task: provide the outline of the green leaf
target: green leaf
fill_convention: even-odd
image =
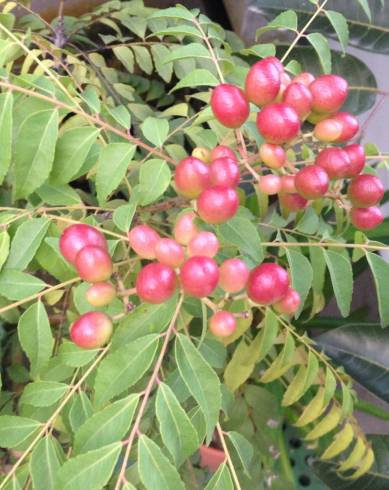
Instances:
[[[34,294],[39,292],[48,285],[36,277],[18,270],[6,269],[0,273],[0,294],[10,300],[20,300]]]
[[[123,65],[129,73],[133,73],[134,71],[134,56],[133,52],[129,47],[125,46],[118,46],[113,48],[113,52],[116,57]]]
[[[12,240],[10,252],[4,268],[23,270],[28,266],[38,249],[45,235],[50,224],[50,221],[46,218],[36,218],[23,222],[18,228]]]
[[[224,372],[224,377],[225,385],[233,392],[237,390],[250,376],[255,366],[255,360],[249,357],[250,353],[250,345],[247,344],[243,337],[239,344],[233,353],[231,360],[228,363]]]
[[[7,175],[12,159],[12,139],[13,117],[13,96],[11,91],[8,91],[0,95],[0,146],[1,150],[0,155],[0,184],[2,184],[6,175]]]
[[[330,73],[332,65],[331,56],[331,52],[327,38],[321,34],[316,32],[314,33],[309,33],[306,37],[310,43],[317,53],[324,73]]]
[[[111,143],[102,149],[97,163],[96,180],[97,195],[100,203],[103,204],[111,193],[119,186],[126,174],[129,166],[136,150],[136,146],[130,143]]]
[[[136,211],[136,204],[132,203],[128,203],[117,208],[115,210],[112,217],[113,221],[117,227],[119,229],[124,232],[128,232],[130,228],[132,221]]]
[[[298,21],[296,13],[292,10],[288,10],[281,13],[265,26],[256,30],[256,38],[260,37],[264,33],[271,30],[278,29],[286,29],[296,31],[297,29],[297,21]]]
[[[219,467],[210,480],[206,486],[204,490],[234,490],[234,486],[232,480],[227,464],[223,462]]]
[[[78,490],[82,489],[95,490],[101,490],[109,480],[114,469],[122,448],[122,444],[117,442],[93,451],[77,456],[66,461],[57,474],[55,490]]]
[[[115,120],[115,121],[123,127],[127,129],[131,128],[131,115],[127,108],[123,105],[121,105],[111,108],[106,108],[108,109],[110,114]]]
[[[156,69],[158,73],[165,82],[169,83],[171,80],[173,72],[173,64],[163,64],[164,60],[170,51],[167,47],[161,44],[153,44],[151,47],[151,51]]]
[[[165,57],[164,62],[165,64],[173,61],[185,59],[189,58],[196,59],[202,59],[200,58],[211,59],[210,54],[208,50],[201,44],[197,43],[192,43],[185,45],[181,46],[170,51],[169,55]]]
[[[80,95],[81,97],[87,105],[92,112],[93,113],[99,113],[101,109],[101,104],[99,96],[99,93],[96,87],[91,86],[93,85],[88,85],[84,92]]]
[[[331,10],[324,10],[325,13],[332,25],[338,37],[340,43],[342,48],[344,54],[348,44],[349,38],[349,32],[347,23],[347,19],[341,13]]]
[[[325,259],[324,254],[322,248],[318,247],[309,247],[310,259],[312,266],[313,274],[313,278],[312,287],[314,292],[319,294],[323,291],[325,279],[326,268],[327,268]]]
[[[41,301],[37,301],[26,310],[20,318],[18,325],[18,334],[20,343],[30,362],[31,377],[35,378],[47,364],[50,358],[54,344],[54,340],[51,331],[48,317],[44,307]]]
[[[74,433],[92,416],[93,412],[93,408],[89,398],[88,397],[85,392],[82,391],[72,397],[71,405],[69,410],[68,417],[69,424],[71,429]]]
[[[175,18],[192,21],[195,19],[195,15],[189,10],[180,4],[179,6],[175,7],[166,8],[158,10],[151,15],[150,18],[151,19],[166,17]]]
[[[10,248],[10,238],[8,232],[4,230],[0,232],[0,271],[8,257]]]
[[[58,140],[55,150],[55,155],[52,170],[50,176],[50,182],[57,185],[62,184],[66,184],[71,181],[73,177],[77,174],[82,167],[89,153],[99,134],[99,130],[93,127],[74,127],[64,132]]]
[[[184,490],[185,488],[176,469],[169,461],[155,442],[144,435],[139,436],[138,449],[138,470],[140,478],[146,489],[151,490]]]
[[[245,55],[249,55],[251,54],[262,58],[270,56],[275,56],[276,52],[276,49],[274,44],[256,44],[242,50],[241,49],[241,54]]]
[[[260,333],[256,336],[260,339],[258,346],[258,350],[257,354],[256,361],[260,361],[268,354],[274,343],[278,334],[279,326],[279,322],[278,318],[274,312],[269,308],[267,308],[266,311],[262,329]]]
[[[149,368],[155,357],[159,342],[159,335],[151,334],[140,338],[122,347],[110,354],[103,360],[98,368],[94,387],[95,389],[95,406],[100,407],[112,398],[135,384],[145,373]]]
[[[235,450],[243,467],[244,471],[249,478],[250,476],[250,464],[253,458],[254,453],[253,448],[251,444],[244,436],[239,433],[235,431],[230,431],[226,433]]]
[[[205,69],[200,68],[192,71],[182,78],[171,90],[171,92],[183,88],[191,87],[207,86],[214,87],[218,85],[219,83],[218,79],[209,71]]]
[[[353,274],[352,269],[348,255],[345,253],[344,255],[330,250],[323,250],[327,266],[329,270],[332,283],[335,295],[340,312],[345,317],[349,315],[353,291]]]
[[[56,440],[49,436],[46,436],[38,442],[31,454],[30,465],[30,472],[34,490],[44,489],[47,490],[54,490],[55,486],[55,479],[61,465],[61,450]]]
[[[297,318],[302,311],[306,299],[311,288],[313,279],[313,272],[312,267],[308,259],[301,253],[290,248],[286,248],[286,252],[291,271],[292,286],[299,293],[301,300],[301,304],[296,316]]]
[[[14,191],[15,199],[26,198],[43,184],[48,178],[52,168],[58,131],[58,127],[59,119],[57,110],[45,110],[36,112],[28,116],[22,123],[16,138],[14,157]]]
[[[132,394],[127,397],[112,403],[89,418],[85,422],[76,432],[74,438],[74,454],[84,453],[121,440],[127,433],[131,425],[139,399],[139,394]]]
[[[373,21],[372,20],[371,12],[368,0],[358,0],[358,2],[361,7],[368,18],[369,22]]]
[[[166,140],[169,133],[169,122],[165,119],[161,119],[154,117],[147,117],[141,125],[142,132],[146,139],[150,142],[157,147],[161,147]]]
[[[34,420],[27,418],[16,416],[4,415],[0,417],[0,447],[7,448],[15,448],[37,431],[37,429],[41,427],[40,423]]]
[[[318,357],[311,351],[309,351],[307,364],[301,364],[288,387],[283,397],[282,406],[289,406],[298,401],[306,392],[316,380],[319,368]]]
[[[160,427],[160,431],[163,442],[173,457],[176,467],[178,467],[190,456],[197,450],[199,443],[197,433],[188,416],[179,403],[174,393],[168,385],[161,383],[159,384],[156,400],[156,414]]]
[[[218,420],[219,412],[221,405],[221,398],[220,383],[217,375],[187,337],[180,334],[176,337],[175,354],[177,364],[180,374],[188,389],[199,405],[206,419],[207,433],[207,441],[211,440],[214,428]]]
[[[372,272],[376,289],[379,309],[381,324],[384,327],[389,325],[389,289],[388,285],[389,269],[389,264],[381,257],[379,255],[368,252],[365,254]]]
[[[133,44],[132,48],[135,54],[136,61],[138,65],[143,71],[149,75],[152,73],[153,69],[153,65],[150,53],[149,53],[148,49],[143,46],[134,46]]]
[[[65,394],[69,387],[67,384],[50,381],[36,381],[38,382],[31,383],[26,386],[22,394],[20,401],[23,404],[28,404],[37,407],[44,407],[53,405],[56,402]]]
[[[37,190],[37,193],[42,200],[46,203],[53,206],[74,205],[81,204],[81,199],[77,191],[73,189],[70,185],[51,185],[46,183]]]
[[[141,166],[139,177],[140,205],[146,205],[155,201],[164,194],[170,183],[172,175],[168,165],[164,160],[154,159],[148,161]]]
[[[59,348],[58,355],[63,363],[64,364],[71,367],[82,367],[84,366],[93,360],[99,351],[99,349],[94,349],[90,350],[79,347],[75,344],[73,342],[63,341]]]

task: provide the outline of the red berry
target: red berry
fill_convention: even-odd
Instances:
[[[324,196],[328,190],[329,186],[329,178],[327,172],[322,168],[316,165],[311,165],[303,168],[298,172],[295,178],[295,184],[298,193],[306,199],[318,199]]]
[[[356,176],[361,173],[365,165],[365,152],[363,146],[357,144],[353,144],[344,147],[343,149],[349,157],[351,164],[347,173],[345,177],[351,178]]]
[[[281,177],[281,192],[287,194],[292,194],[296,193],[295,179],[295,175],[285,175]]]
[[[229,187],[235,187],[239,184],[240,178],[239,168],[236,162],[232,159],[224,157],[225,158],[219,158],[213,161],[210,166],[210,181],[212,186]]]
[[[310,84],[309,88],[312,94],[313,99],[312,102],[312,107],[315,112],[322,113],[332,113],[337,111],[342,106],[346,99],[348,94],[348,84],[345,79],[337,75],[331,74],[327,75],[322,75]]]
[[[219,276],[218,266],[215,260],[209,257],[199,256],[192,257],[187,260],[182,267],[180,273],[181,284],[183,289],[186,294],[200,298],[208,296],[212,293],[218,284]]]
[[[169,266],[175,268],[181,266],[185,259],[184,249],[178,242],[170,238],[161,238],[157,243],[155,247],[155,251],[156,259],[161,263]]]
[[[227,337],[233,334],[236,329],[237,325],[236,319],[233,314],[227,311],[218,311],[210,318],[209,323],[209,329],[215,336],[220,337]]]
[[[205,163],[198,159],[193,157],[187,157],[179,162],[175,170],[175,184],[178,193],[189,198],[196,198],[205,189],[209,186],[209,167]]]
[[[347,174],[349,170],[350,166],[350,160],[346,152],[340,148],[334,148],[327,148],[323,150],[318,154],[315,162],[318,166],[323,168],[327,173],[330,179],[337,179],[344,178]]]
[[[383,223],[384,217],[381,211],[378,207],[373,206],[368,208],[352,208],[350,212],[350,216],[352,224],[357,228],[363,230],[369,230],[374,228]]]
[[[268,167],[274,169],[278,169],[284,166],[286,159],[286,155],[285,151],[282,146],[272,144],[268,143],[265,143],[260,146],[259,151],[259,156],[263,163]]]
[[[281,74],[281,84],[279,92],[274,102],[282,102],[283,98],[283,96],[287,88],[290,85],[291,81],[291,77],[285,72]]]
[[[267,142],[275,144],[282,144],[292,140],[296,137],[300,130],[300,122],[299,117],[296,111],[288,105],[281,103],[276,103],[264,107],[257,115],[257,127],[259,132]]]
[[[197,200],[197,207],[200,217],[206,222],[212,224],[219,224],[227,221],[236,214],[239,204],[239,198],[235,189],[218,187],[214,187],[204,191]]]
[[[116,296],[116,290],[114,286],[110,283],[104,282],[98,282],[89,287],[86,293],[87,302],[96,307],[101,307],[110,304]]]
[[[307,200],[298,194],[294,193],[279,193],[279,200],[282,206],[289,211],[294,212],[299,211],[303,209],[307,206],[308,202]]]
[[[213,90],[211,98],[211,107],[214,115],[219,122],[226,127],[231,128],[239,128],[245,122],[249,115],[250,111],[249,105],[243,92],[240,88],[230,84],[221,84]]]
[[[129,242],[131,247],[135,252],[138,255],[142,258],[149,259],[155,259],[155,247],[158,242],[160,238],[159,234],[153,229],[147,225],[138,225],[131,229],[128,234]]]
[[[59,241],[60,250],[65,259],[74,264],[77,255],[82,248],[89,245],[99,247],[105,250],[108,250],[107,243],[102,233],[95,228],[86,224],[75,224],[66,228],[62,234]]]
[[[214,148],[211,152],[211,162],[219,158],[229,158],[235,161],[236,162],[237,160],[235,152],[230,148],[227,146],[223,145],[219,145]]]
[[[105,281],[112,275],[113,267],[111,258],[107,251],[101,248],[93,246],[86,246],[78,253],[75,261],[75,265],[77,272],[81,279],[91,283],[95,283]]]
[[[359,123],[357,119],[351,114],[347,112],[340,112],[331,117],[333,120],[341,124],[342,130],[340,135],[337,139],[337,142],[343,142],[353,138],[357,134],[359,130]]]
[[[95,349],[104,346],[109,340],[113,331],[113,326],[111,318],[103,312],[88,312],[79,317],[77,321],[72,324],[70,328],[70,337],[75,344],[85,349]]]
[[[278,265],[273,263],[263,263],[252,270],[249,277],[247,288],[247,292],[249,297],[253,302],[264,305],[270,305],[282,299],[287,293],[289,286],[289,277],[287,271]]]
[[[307,72],[302,72],[293,79],[293,83],[300,83],[308,87],[315,79],[315,78],[311,73]]]
[[[219,249],[220,245],[219,241],[217,237],[214,233],[206,231],[200,231],[191,241],[188,246],[188,252],[189,256],[203,256],[214,257],[217,253]]]
[[[243,260],[236,258],[232,258],[224,261],[219,270],[220,274],[219,283],[220,287],[225,291],[229,293],[236,293],[242,290],[246,285],[248,280],[249,274],[249,270],[247,266]]]
[[[267,195],[274,195],[279,193],[281,189],[282,183],[282,182],[281,178],[277,175],[272,174],[262,175],[259,182],[258,187],[260,191]]]
[[[195,223],[196,215],[194,212],[190,211],[179,215],[173,230],[173,235],[177,242],[183,245],[187,245],[199,232],[199,230]]]
[[[281,75],[279,65],[271,59],[266,58],[257,62],[251,67],[247,75],[245,83],[245,92],[249,101],[257,105],[262,106],[272,102],[276,98],[281,86]]]
[[[281,300],[277,302],[273,305],[275,310],[281,314],[292,315],[296,313],[299,308],[301,303],[301,299],[299,294],[295,289],[289,288],[285,296]]]
[[[177,285],[177,279],[174,270],[169,266],[158,263],[150,263],[143,268],[138,274],[136,280],[136,290],[140,299],[145,302],[155,304],[160,304],[168,300],[175,292]]]
[[[312,103],[312,95],[309,89],[305,85],[298,83],[293,82],[287,86],[283,95],[283,102],[293,108],[297,113],[301,119],[305,119],[311,111]]]
[[[384,197],[384,187],[380,179],[375,176],[367,174],[356,176],[353,180],[352,180],[348,188],[348,196],[354,207],[365,208],[374,206]]]
[[[319,141],[326,142],[334,142],[338,140],[341,136],[343,128],[341,122],[336,120],[332,118],[328,118],[318,122],[314,129],[314,135]]]
[[[271,56],[264,58],[263,61],[268,61],[266,62],[271,63],[276,66],[280,74],[280,75],[284,74],[284,67],[282,63],[277,57],[273,56]]]

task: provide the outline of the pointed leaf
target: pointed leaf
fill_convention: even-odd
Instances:
[[[15,448],[37,431],[41,424],[35,420],[18,416],[4,415],[0,417],[0,447],[7,448]]]
[[[331,56],[331,52],[327,38],[320,33],[315,32],[307,35],[306,37],[312,46],[316,51],[323,69],[324,73],[330,73],[332,65]]]
[[[39,292],[48,285],[36,277],[18,270],[6,269],[0,273],[0,294],[6,298],[12,300],[19,300]]]
[[[179,89],[188,87],[192,88],[202,86],[207,86],[214,87],[218,85],[219,83],[218,79],[209,71],[205,69],[199,68],[194,70],[189,73],[184,77],[173,87],[172,92]]]
[[[305,301],[311,288],[313,279],[313,272],[312,267],[308,259],[301,253],[291,249],[287,248],[286,252],[291,271],[292,287],[297,290],[300,295],[301,299],[301,305],[296,315],[298,317],[304,306]]]
[[[349,32],[347,23],[347,19],[341,13],[331,10],[324,10],[325,13],[332,25],[338,37],[340,43],[342,48],[344,54],[348,44],[349,36]]]
[[[327,266],[329,270],[332,283],[335,295],[340,312],[345,317],[349,315],[353,290],[353,274],[352,269],[348,255],[344,254],[345,255],[329,250],[323,250]]]
[[[147,117],[141,125],[142,132],[146,139],[150,142],[157,147],[161,147],[166,140],[169,133],[169,122],[165,119],[161,119],[154,117]]]
[[[250,469],[249,469],[254,453],[253,448],[251,444],[244,436],[239,433],[235,431],[230,431],[226,433],[235,450],[243,467],[244,471],[249,478],[250,476]]]
[[[11,91],[8,91],[0,95],[0,146],[1,150],[0,155],[0,184],[2,184],[10,166],[12,157],[12,140],[13,118],[13,96]]]
[[[55,481],[56,475],[61,465],[60,452],[57,441],[48,436],[40,440],[31,453],[30,466],[30,472],[34,490],[39,490],[44,488],[46,490],[54,490],[55,486]]]
[[[153,159],[143,164],[140,170],[139,180],[140,188],[140,205],[147,205],[155,201],[164,194],[170,183],[172,174],[166,162],[158,159]]]
[[[230,472],[226,463],[222,463],[219,467],[208,483],[204,490],[234,490],[234,487],[230,473]]]
[[[368,262],[372,272],[376,288],[378,302],[381,321],[381,325],[384,327],[389,325],[389,289],[387,282],[389,275],[389,265],[383,258],[378,255],[371,253],[367,252],[366,255]]]
[[[26,386],[21,396],[20,403],[31,405],[37,407],[44,407],[52,405],[60,399],[66,392],[69,387],[67,384],[50,381],[36,381],[38,382],[31,383]]]

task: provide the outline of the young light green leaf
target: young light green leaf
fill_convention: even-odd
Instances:
[[[314,292],[320,294],[323,290],[325,279],[326,268],[327,268],[325,259],[324,254],[322,248],[318,247],[309,247],[310,261],[312,265],[313,275],[312,287]]]
[[[156,415],[159,422],[162,440],[174,459],[175,465],[178,467],[190,456],[197,450],[199,443],[197,433],[189,418],[179,403],[174,393],[168,385],[161,383],[158,388],[156,400]]]
[[[388,285],[389,269],[389,265],[381,256],[369,252],[365,253],[372,272],[375,284],[377,295],[381,324],[384,328],[389,325],[389,289]]]
[[[301,304],[296,316],[298,317],[302,310],[306,299],[311,288],[313,279],[313,272],[312,267],[308,259],[301,253],[286,247],[286,252],[291,271],[292,287],[299,293],[301,300]]]
[[[45,110],[36,112],[28,116],[22,123],[16,138],[14,157],[14,193],[15,199],[26,198],[46,181],[51,171],[53,163],[58,132],[58,127],[59,119],[57,110]]]
[[[46,436],[38,442],[31,454],[29,466],[34,490],[44,489],[47,490],[54,490],[55,486],[55,479],[62,462],[61,454],[62,450],[56,440],[49,436]]]
[[[227,387],[233,392],[236,390],[246,381],[253,371],[255,365],[255,361],[249,358],[250,350],[250,345],[246,343],[245,339],[243,337],[239,344],[233,353],[231,360],[228,363],[224,372],[224,380]]]
[[[129,73],[133,73],[134,71],[134,56],[133,52],[129,47],[125,46],[118,46],[113,48],[113,53],[116,57],[123,65]]]
[[[199,68],[192,71],[182,78],[171,90],[171,92],[182,88],[191,87],[207,86],[214,87],[218,85],[219,83],[218,79],[209,71],[205,69]]]
[[[92,113],[99,113],[101,109],[101,103],[99,95],[97,88],[89,84],[82,94],[80,94],[81,97],[90,109],[91,109]]]
[[[10,300],[19,300],[39,292],[48,285],[36,277],[18,270],[6,269],[0,273],[0,294]]]
[[[279,322],[278,318],[274,312],[269,308],[267,308],[261,332],[255,337],[259,339],[258,348],[256,344],[254,344],[254,350],[258,352],[256,352],[255,361],[257,362],[265,358],[274,344],[275,341],[278,334],[279,326]]]
[[[142,132],[146,139],[150,142],[157,147],[161,147],[166,140],[169,133],[169,122],[165,119],[161,119],[154,117],[147,117],[141,125]]]
[[[46,365],[50,358],[54,344],[54,340],[51,331],[48,317],[45,309],[41,301],[37,301],[26,310],[20,318],[18,325],[18,334],[20,343],[30,362],[31,377],[35,378]]]
[[[135,45],[136,46],[132,46],[132,48],[135,54],[136,61],[138,65],[143,71],[149,75],[152,73],[153,69],[153,65],[152,61],[151,56],[147,48],[143,46]]]
[[[348,44],[349,38],[349,31],[347,21],[343,14],[332,10],[324,10],[325,13],[332,25],[338,37],[340,43],[342,48],[344,54]]]
[[[191,44],[184,45],[174,49],[165,57],[164,62],[165,64],[176,60],[180,60],[190,58],[197,59],[201,58],[210,59],[210,54],[208,50],[202,44],[196,43],[189,43]]]
[[[0,271],[8,257],[10,248],[10,238],[8,233],[7,230],[3,230],[0,234]]]
[[[112,216],[113,221],[117,227],[119,229],[124,232],[128,232],[130,228],[132,221],[136,211],[136,203],[129,203],[116,208]]]
[[[82,489],[95,490],[101,490],[106,484],[111,476],[116,464],[122,448],[122,444],[117,442],[72,458],[67,460],[57,473],[55,488],[57,490],[78,490]]]
[[[1,150],[0,155],[0,184],[2,184],[5,177],[6,176],[10,166],[12,157],[12,139],[13,117],[13,95],[11,91],[8,91],[0,95],[0,146]]]
[[[249,478],[250,476],[250,472],[249,467],[253,457],[254,453],[253,448],[251,444],[244,436],[239,433],[235,431],[230,431],[226,433],[235,450],[243,467],[244,471]]]
[[[207,431],[207,441],[211,440],[214,428],[217,422],[221,405],[221,400],[220,381],[214,371],[188,338],[183,335],[179,334],[176,339],[175,354],[177,364],[180,374],[184,381],[188,389],[199,405],[206,419]]]
[[[256,38],[260,37],[264,33],[271,30],[280,29],[286,29],[296,31],[297,29],[297,23],[298,21],[296,13],[292,10],[288,10],[281,13],[265,26],[256,30]]]
[[[30,437],[41,425],[38,421],[18,416],[4,415],[0,417],[0,447],[7,448],[14,448]]]
[[[307,364],[301,364],[295,375],[293,379],[289,385],[283,397],[282,406],[289,406],[298,401],[306,392],[316,380],[319,368],[317,356],[310,351],[308,357]]]
[[[161,44],[153,44],[151,47],[151,51],[156,69],[158,73],[165,82],[169,83],[171,80],[173,72],[173,64],[164,64],[164,59],[169,55],[170,51],[167,47]]]
[[[147,490],[185,490],[185,487],[176,469],[169,461],[155,442],[144,435],[139,436],[138,449],[138,470],[140,478]]]
[[[36,381],[36,382],[28,384],[23,391],[20,401],[22,404],[26,404],[38,407],[44,407],[53,405],[56,402],[64,395],[69,387],[67,384],[50,381]]]
[[[82,367],[86,365],[93,360],[99,351],[99,349],[84,349],[78,346],[72,342],[63,341],[59,348],[58,355],[63,363],[64,364],[71,367]]]
[[[108,109],[110,114],[115,120],[118,123],[123,127],[127,129],[131,128],[131,114],[128,110],[125,105],[121,105],[111,108],[106,108]]]
[[[150,18],[153,19],[164,17],[176,18],[186,20],[192,21],[195,19],[195,15],[189,10],[185,6],[179,5],[175,7],[166,8],[158,10],[152,14]]]
[[[234,490],[234,486],[232,480],[227,464],[223,462],[219,467],[210,480],[204,490]]]
[[[348,255],[339,253],[329,250],[323,250],[327,266],[329,270],[332,283],[339,310],[344,317],[348,316],[350,309],[353,291],[353,274],[352,269]]]
[[[330,73],[332,65],[331,56],[331,52],[328,41],[321,33],[314,32],[307,35],[306,37],[312,46],[315,50],[319,58],[321,65],[323,69],[324,73]]]
[[[141,166],[139,178],[140,205],[147,205],[157,200],[165,192],[169,185],[171,180],[171,172],[169,167],[165,161],[157,159],[153,159],[148,161]]]

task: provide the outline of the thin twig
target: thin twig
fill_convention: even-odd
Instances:
[[[240,485],[239,480],[236,473],[235,468],[233,464],[232,459],[230,454],[225,440],[223,431],[220,425],[220,423],[217,423],[216,428],[226,457],[228,466],[230,470],[235,484],[236,490],[241,490],[242,487]]]

